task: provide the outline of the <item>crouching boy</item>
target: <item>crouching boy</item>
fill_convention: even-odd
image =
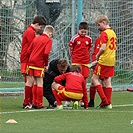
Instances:
[[[87,90],[85,85],[85,81],[84,78],[80,72],[81,72],[80,66],[76,65],[72,65],[70,69],[70,72],[57,76],[54,78],[54,82],[52,84],[52,91],[56,99],[58,107],[57,105],[58,110],[59,109],[63,109],[62,102],[63,101],[74,101],[73,107],[74,109],[78,109],[78,102],[79,100],[83,100],[84,104],[84,108],[87,109],[88,107],[88,99]],[[63,86],[60,84],[62,80],[66,80],[66,82],[65,86]]]

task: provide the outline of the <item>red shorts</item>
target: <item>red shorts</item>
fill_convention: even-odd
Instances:
[[[37,69],[29,68],[28,74],[31,76],[38,77],[44,77],[44,69],[39,70]]]
[[[90,71],[88,67],[83,65],[81,65],[81,74],[82,74],[84,78],[88,78],[90,75]]]
[[[83,94],[79,93],[71,92],[65,91],[65,87],[63,86],[59,86],[58,89],[58,93],[57,94],[60,100],[63,101],[69,101],[73,100],[73,101],[77,100],[81,100],[83,96]]]
[[[72,63],[72,65],[80,65],[81,70],[81,74],[82,74],[84,78],[88,78],[90,75],[90,71],[88,67],[88,64],[84,65],[83,65],[76,63]],[[86,67],[86,65],[87,65],[87,66]]]
[[[21,71],[21,74],[28,74],[28,68],[29,70],[27,63],[21,63],[21,69],[20,67]]]
[[[98,63],[94,69],[93,74],[99,75],[100,79],[111,77],[115,76],[114,75],[114,66],[106,66],[99,64]]]

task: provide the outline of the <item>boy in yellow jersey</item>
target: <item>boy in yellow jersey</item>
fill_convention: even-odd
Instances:
[[[103,31],[100,36],[100,44],[101,46],[99,51],[96,56],[98,63],[95,68],[93,73],[92,80],[93,83],[96,88],[97,91],[100,97],[102,102],[101,103],[99,106],[101,108],[105,107],[112,108],[111,102],[112,88],[111,81],[111,77],[114,76],[114,69],[116,54],[116,44],[117,38],[115,33],[111,27],[109,25],[109,21],[108,17],[104,15],[101,15],[96,18],[95,22],[98,26],[99,29],[100,27]],[[104,83],[104,87],[100,84],[99,79],[101,79]]]

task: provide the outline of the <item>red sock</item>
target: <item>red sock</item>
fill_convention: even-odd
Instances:
[[[57,94],[57,91],[53,89],[52,90],[52,91],[56,100],[58,105],[62,105],[62,103]]]
[[[43,98],[43,87],[41,87],[37,86],[37,106],[40,107],[42,106]]]
[[[24,103],[23,104],[25,105],[30,103],[30,99],[32,91],[32,87],[26,86],[25,85],[24,92]]]
[[[106,87],[108,88],[104,88],[104,92],[108,100],[109,104],[111,104],[112,91],[112,88],[110,87]]]
[[[104,93],[103,89],[101,85],[97,85],[96,88],[99,95],[102,101],[102,103],[106,105],[107,104],[109,104],[107,98]]]
[[[90,86],[90,100],[94,100],[96,92],[96,87],[94,86]]]
[[[34,105],[37,106],[37,85],[33,85],[32,90],[33,102]]]

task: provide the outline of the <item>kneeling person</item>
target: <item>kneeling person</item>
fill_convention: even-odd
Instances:
[[[79,100],[83,100],[84,104],[84,108],[87,109],[88,107],[88,99],[87,90],[85,85],[85,81],[84,78],[80,72],[81,72],[80,66],[76,65],[72,65],[70,71],[72,71],[55,77],[54,80],[55,82],[52,83],[52,91],[56,99],[58,107],[58,109],[63,109],[62,102],[63,101],[75,101],[74,104],[74,108],[77,109],[78,107],[78,102]],[[66,82],[65,86],[63,86],[59,83],[63,80],[66,80]]]

